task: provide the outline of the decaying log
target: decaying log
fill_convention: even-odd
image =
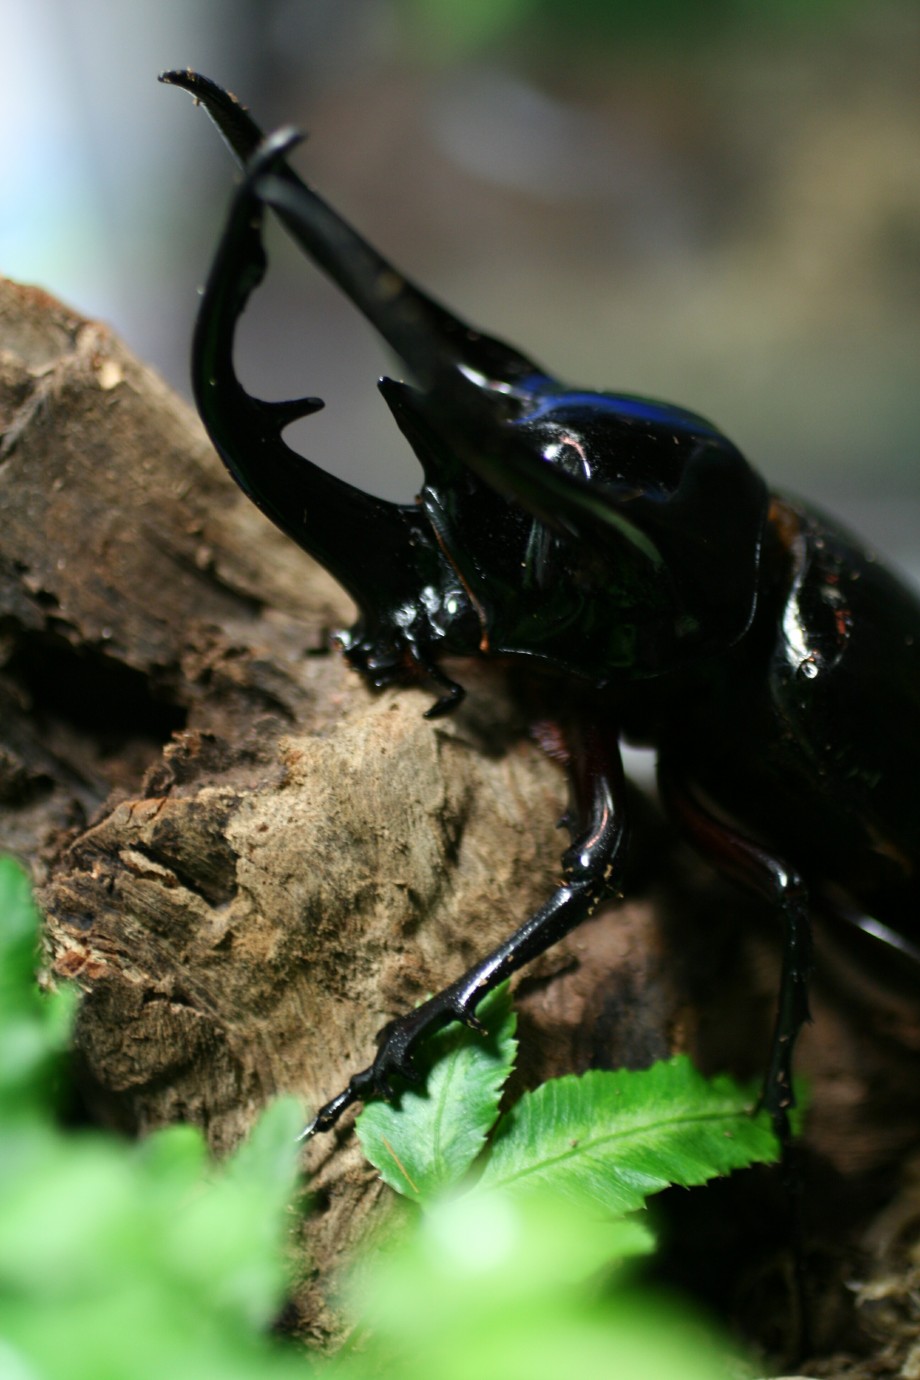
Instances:
[[[328,649],[330,629],[350,621],[348,602],[328,577],[266,522],[226,477],[193,415],[102,326],[80,318],[40,292],[0,281],[0,846],[26,859],[43,889],[50,970],[84,989],[76,1046],[83,1094],[94,1117],[135,1134],[180,1118],[202,1126],[217,1154],[234,1144],[272,1094],[293,1090],[312,1109],[369,1058],[380,1025],[458,973],[541,902],[555,881],[565,792],[559,769],[538,752],[511,686],[484,668],[462,670],[470,694],[458,714],[432,724],[421,717],[432,696],[422,687],[374,696]],[[613,920],[601,914],[531,968],[519,984],[522,1082],[591,1065],[643,1065],[677,1048],[693,1048],[707,1063],[755,1075],[761,1066],[775,987],[775,944],[745,925],[762,917],[698,868],[640,808],[630,893]],[[882,1118],[858,1119],[886,1064],[862,1022],[843,1017],[817,993],[823,1037],[803,1040],[803,1064],[831,1098],[815,1097],[812,1138],[844,1170],[896,1157],[915,1132],[917,1109],[888,1079]],[[306,1244],[315,1273],[298,1297],[302,1328],[322,1338],[336,1329],[326,1290],[337,1261],[365,1231],[381,1191],[344,1130],[311,1146],[307,1159],[318,1197]],[[904,1048],[917,1038],[909,1001],[899,1006]]]

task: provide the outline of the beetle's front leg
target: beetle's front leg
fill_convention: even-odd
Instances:
[[[353,1076],[345,1089],[322,1107],[303,1133],[302,1138],[331,1129],[348,1106],[375,1096],[392,1097],[392,1076],[418,1082],[412,1054],[421,1040],[457,1019],[475,1029],[481,1029],[475,1013],[481,1001],[504,980],[577,926],[618,889],[626,854],[627,828],[624,780],[616,736],[594,727],[581,730],[570,761],[575,807],[572,831],[578,833],[562,858],[563,881],[548,901],[507,939],[455,981],[413,1011],[388,1023],[379,1034],[377,1055],[371,1065]]]

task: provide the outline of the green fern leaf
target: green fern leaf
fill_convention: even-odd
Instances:
[[[480,1152],[498,1113],[502,1089],[513,1065],[517,1044],[514,1035],[516,1021],[506,983],[482,1002],[477,1013],[487,1032],[484,1038],[455,1023],[425,1043],[420,1069],[425,1076],[424,1088],[404,1090],[396,1106],[381,1101],[370,1103],[355,1122],[363,1151],[390,1187],[421,1204],[455,1186]]]
[[[641,1208],[646,1198],[672,1184],[691,1186],[756,1162],[776,1160],[778,1148],[766,1115],[749,1115],[756,1094],[723,1076],[707,1081],[685,1057],[678,1057],[641,1071],[594,1072],[552,1080],[525,1096],[502,1118],[476,1191],[544,1188],[593,1202],[617,1213]]]

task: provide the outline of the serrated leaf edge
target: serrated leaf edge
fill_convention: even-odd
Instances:
[[[668,1182],[688,1187],[724,1172],[711,1158],[682,1145],[671,1151],[666,1144],[654,1157],[692,1162],[679,1178],[631,1165],[617,1166],[615,1146],[625,1147],[653,1134],[668,1138],[668,1128],[689,1128],[695,1123],[717,1133],[719,1121],[736,1122],[741,1116],[754,1122],[748,1111],[757,1096],[722,1075],[706,1080],[685,1056],[677,1056],[645,1070],[590,1071],[583,1075],[567,1075],[548,1082],[522,1097],[498,1124],[493,1150],[475,1190],[490,1191],[506,1189],[552,1175],[554,1169],[572,1159],[588,1164],[606,1159],[624,1189],[643,1183],[649,1186],[645,1194]],[[536,1162],[532,1159],[512,1172],[501,1173],[501,1161],[510,1151],[503,1148],[519,1137],[522,1151],[527,1150],[535,1118],[545,1120],[548,1114],[541,1104],[570,1092],[583,1098],[590,1096],[591,1084],[602,1083],[606,1102],[627,1082],[645,1077],[658,1085],[646,1103],[630,1109],[644,1119],[588,1136],[580,1136],[571,1148],[557,1150]],[[681,1095],[684,1112],[662,1117],[661,1097],[668,1083],[682,1082]],[[700,1113],[687,1112],[687,1099],[697,1087],[728,1104]]]

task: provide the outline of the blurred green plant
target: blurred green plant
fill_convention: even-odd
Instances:
[[[75,992],[65,990],[50,997],[43,996],[34,980],[39,918],[25,874],[10,858],[0,857],[0,1127],[6,1134],[13,1123],[30,1123],[45,1116],[60,1076],[62,1060],[69,1039]]]
[[[636,1380],[740,1380],[739,1361],[709,1327],[674,1300],[632,1285],[628,1264],[649,1251],[652,1242],[645,1229],[628,1220],[605,1218],[578,1205],[547,1196],[476,1195],[437,1200],[391,1248],[378,1251],[357,1275],[351,1303],[368,1333],[357,1331],[354,1351],[346,1347],[329,1370],[334,1380],[366,1380],[370,1377],[452,1380],[499,1376],[504,1380],[558,1380],[562,1377],[626,1377]]]
[[[291,1098],[269,1107],[246,1144],[221,1167],[211,1163],[199,1131],[177,1125],[134,1145],[96,1131],[62,1129],[55,1116],[75,993],[41,993],[34,980],[38,918],[25,876],[12,859],[0,858],[0,1378],[8,1380],[233,1380],[305,1375],[302,1356],[272,1345],[265,1335],[290,1282],[284,1247],[297,1169],[296,1133],[302,1111]]]
[[[516,40],[527,46],[564,45],[575,47],[605,46],[609,48],[645,41],[666,45],[696,39],[700,41],[732,25],[762,28],[772,24],[833,23],[865,0],[755,0],[643,0],[564,0],[434,0],[401,0],[399,5],[406,33],[414,50],[430,59],[454,61],[473,52]]]
[[[772,1139],[760,1120],[744,1114],[746,1094],[721,1080],[708,1085],[679,1060],[642,1075],[598,1075],[552,1082],[521,1100],[495,1127],[492,1153],[481,1154],[514,1059],[514,1019],[505,990],[482,1007],[488,1039],[448,1028],[427,1052],[435,1061],[425,1094],[406,1093],[401,1110],[374,1103],[360,1117],[362,1142],[389,1181],[426,1208],[356,1263],[349,1299],[354,1325],[350,1341],[336,1356],[315,1358],[268,1333],[291,1281],[286,1245],[295,1188],[300,1110],[289,1098],[269,1107],[244,1145],[222,1166],[212,1163],[197,1129],[173,1126],[133,1145],[101,1132],[62,1128],[55,1115],[73,998],[67,993],[43,994],[35,984],[37,916],[23,873],[11,860],[0,858],[0,1377],[4,1380],[267,1380],[286,1375],[334,1380],[428,1380],[499,1374],[506,1380],[556,1380],[560,1374],[629,1374],[632,1380],[711,1380],[738,1375],[737,1362],[697,1319],[629,1283],[629,1263],[654,1248],[648,1228],[622,1213],[671,1180],[687,1183],[773,1153]],[[473,1186],[457,1192],[477,1159],[486,1165]]]

